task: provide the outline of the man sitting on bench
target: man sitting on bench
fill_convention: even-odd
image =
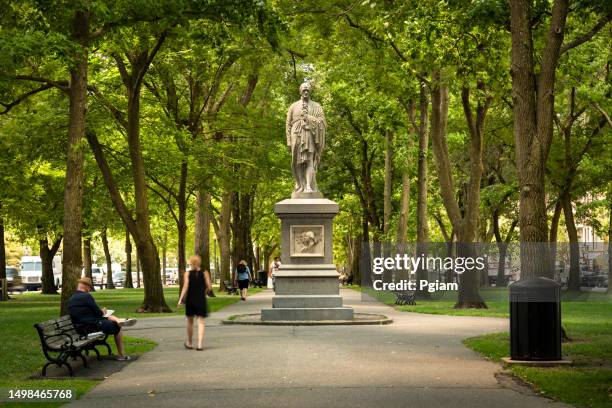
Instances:
[[[93,285],[92,280],[88,277],[84,277],[78,280],[78,284],[76,292],[72,295],[68,301],[68,310],[74,325],[80,331],[87,333],[102,332],[108,335],[114,335],[116,345],[119,356],[116,360],[123,361],[131,360],[130,356],[124,355],[124,350],[121,329],[121,327],[125,327],[132,326],[136,323],[136,319],[120,319],[107,312],[106,308],[100,308],[96,303],[93,297],[89,292],[93,289]]]

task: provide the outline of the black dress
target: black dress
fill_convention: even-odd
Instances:
[[[186,316],[194,316],[207,317],[208,313],[205,291],[206,283],[205,284],[204,273],[200,270],[191,270],[189,273],[189,284],[185,304],[185,308]]]

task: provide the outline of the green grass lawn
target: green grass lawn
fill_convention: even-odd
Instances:
[[[39,373],[46,360],[42,353],[39,338],[32,324],[58,317],[60,295],[42,295],[38,293],[27,293],[22,295],[12,295],[12,300],[0,303],[0,331],[2,338],[2,345],[0,349],[0,388],[43,389],[75,389],[79,396],[83,394],[97,383],[98,381],[78,379],[47,380],[29,379],[31,375]],[[164,288],[166,300],[174,312],[165,314],[141,314],[135,313],[143,298],[143,289],[124,289],[100,291],[92,293],[99,305],[115,310],[115,314],[121,317],[130,316],[138,318],[179,315],[185,314],[183,308],[177,309],[178,295],[178,288]],[[132,355],[142,354],[154,348],[156,344],[150,340],[129,337],[125,336],[126,352]],[[215,311],[240,300],[238,295],[227,296],[216,291],[217,297],[208,299],[210,311]],[[43,404],[35,403],[35,407],[60,406],[60,403]],[[261,289],[250,289],[249,293],[255,293]],[[115,351],[114,340],[108,341]],[[11,404],[5,406],[17,406],[20,404]],[[24,403],[29,406],[33,403]]]
[[[540,368],[516,366],[509,367],[512,373],[530,384],[537,390],[545,395],[577,406],[599,408],[612,407],[612,295],[593,293],[583,293],[576,295],[564,295],[562,305],[562,324],[571,340],[562,344],[563,357],[571,360],[575,363],[570,367]],[[416,306],[395,306],[398,310],[410,312],[464,316],[509,317],[508,290],[491,288],[480,291],[487,302],[488,309],[454,309],[456,293],[448,292],[431,301],[417,300]],[[464,340],[467,346],[494,361],[501,362],[501,358],[510,355],[509,335],[507,332],[484,335]],[[385,303],[393,305],[395,294],[378,292],[362,289]]]

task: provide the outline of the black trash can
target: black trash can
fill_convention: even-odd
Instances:
[[[547,278],[540,277],[518,281],[509,286],[510,302],[510,326],[511,360],[552,361],[561,360],[561,323],[560,292],[561,286],[556,282]]]
[[[267,281],[268,277],[266,272],[264,270],[260,270],[259,272],[258,270],[258,279],[260,283],[263,287],[266,287],[267,285]]]

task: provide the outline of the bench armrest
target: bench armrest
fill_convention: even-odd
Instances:
[[[48,348],[49,339],[56,338],[62,338],[62,337],[68,340],[64,344],[64,346],[70,347],[73,345],[73,341],[72,337],[68,334],[63,332],[62,333],[46,336],[44,338],[45,344]]]

